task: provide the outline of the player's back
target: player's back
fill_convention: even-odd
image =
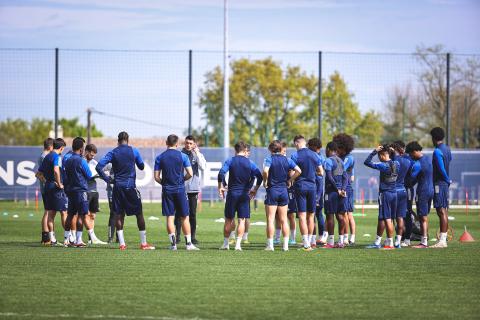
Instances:
[[[137,155],[138,151],[129,145],[123,144],[117,147],[111,151],[111,158],[112,168],[115,179],[115,185],[130,188],[135,187],[136,174],[135,165]]]
[[[88,189],[88,181],[92,175],[87,163],[81,156],[77,154],[72,154],[64,164],[64,168],[65,172],[69,185],[68,192],[86,192]]]
[[[433,196],[433,167],[429,156],[424,155],[418,160],[417,160],[420,166],[420,172],[417,177],[417,194],[424,196]]]
[[[341,188],[342,186],[342,180],[344,173],[344,163],[341,158],[336,155],[331,156],[326,159],[325,163],[325,170],[331,171],[333,178],[334,179],[336,188],[331,183],[329,179],[326,179],[325,186],[325,191],[328,192],[332,192],[337,190],[335,189],[337,188]]]
[[[441,161],[445,170],[447,175],[449,175],[449,166],[452,159],[452,155],[451,152],[450,147],[443,143],[435,147],[433,154],[432,162],[433,168],[433,180],[435,184],[449,184],[443,177],[442,170],[440,162]]]
[[[394,159],[399,163],[398,171],[398,175],[396,181],[396,186],[397,190],[403,190],[405,187],[405,180],[407,176],[412,164],[410,160],[404,157],[400,156],[396,156]]]
[[[270,156],[271,161],[269,165],[268,184],[269,188],[283,188],[287,187],[287,182],[289,177],[288,174],[290,166],[288,160],[285,156],[278,154],[274,154]]]
[[[231,191],[248,191],[250,184],[252,175],[252,164],[250,160],[244,156],[235,156],[226,161],[230,160],[229,167],[228,190]]]
[[[320,163],[320,160],[318,154],[311,150],[307,148],[303,148],[298,150],[292,154],[291,159],[298,165],[301,170],[301,174],[296,180],[294,186],[299,189],[316,189],[316,170]]]
[[[59,155],[53,151],[52,151],[46,155],[43,160],[39,169],[39,171],[43,173],[44,176],[46,181],[45,186],[48,187],[50,183],[51,184],[55,182],[54,170],[54,166],[57,165],[61,166],[61,159]]]
[[[398,161],[390,160],[385,162],[384,163],[386,170],[380,170],[380,178],[379,191],[382,192],[391,191],[395,191],[396,189],[396,184],[398,177],[398,173],[400,165]]]
[[[184,178],[185,158],[189,159],[188,156],[181,152],[177,150],[173,149],[167,149],[167,150],[158,156],[157,155],[155,167],[157,168],[161,168],[162,174],[162,186],[166,191],[177,192],[184,189]]]

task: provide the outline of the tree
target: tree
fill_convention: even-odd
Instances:
[[[59,119],[59,124],[63,130],[63,135],[66,137],[76,137],[78,136],[83,137],[87,137],[87,130],[86,126],[84,126],[78,123],[79,119],[76,117],[71,119],[63,118]],[[92,124],[91,129],[91,137],[102,137],[103,133],[96,128],[95,124]]]

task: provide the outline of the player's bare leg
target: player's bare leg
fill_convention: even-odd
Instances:
[[[446,208],[436,208],[436,211],[439,218],[440,228],[440,237],[437,243],[430,247],[437,248],[443,248],[447,247],[448,224],[448,209]]]
[[[42,244],[46,245],[50,244],[49,236],[48,215],[48,210],[45,210],[41,220],[42,234]]]
[[[116,217],[116,222],[117,236],[119,241],[120,249],[125,251],[126,247],[123,230],[125,215],[125,213],[121,213],[123,214],[117,214]]]
[[[245,229],[242,238],[242,242],[245,244],[249,244],[248,237],[249,230],[250,224],[250,218],[245,218]]]
[[[243,250],[241,248],[241,242],[243,235],[245,231],[245,218],[238,218],[237,235],[236,241],[235,250],[239,251]]]
[[[289,224],[290,230],[290,239],[289,244],[293,245],[296,244],[296,223],[295,214],[293,213],[287,213],[287,219]]]
[[[344,247],[343,239],[346,228],[346,217],[345,212],[341,212],[343,213],[339,213],[335,214],[337,220],[339,233],[339,240],[337,244],[337,247],[342,248]]]
[[[182,231],[185,237],[186,249],[189,250],[199,250],[196,246],[192,244],[191,233],[191,228],[189,216],[184,216],[186,217],[181,217],[181,221]]]
[[[393,249],[393,244],[394,226],[392,220],[393,219],[385,219],[385,225],[387,238],[385,242],[384,247],[386,249]]]
[[[227,218],[225,218],[224,227],[224,232],[223,230],[224,238],[224,242],[222,246],[221,245],[220,250],[229,250],[229,240],[231,233],[232,229],[232,225],[234,225],[233,219]]]
[[[49,210],[48,213],[48,227],[50,243],[53,245],[57,245],[57,241],[55,235],[55,231],[54,224],[56,215],[56,211],[52,210]]]
[[[308,226],[307,221],[306,212],[299,212],[298,214],[299,222],[299,226],[300,232],[302,236],[303,249],[306,250],[311,250],[310,242],[310,238],[308,232]]]
[[[273,241],[274,245],[279,244],[280,242],[280,237],[282,229],[281,226],[280,219],[278,213],[278,206],[277,208],[277,213],[275,216],[275,232]]]
[[[167,233],[169,237],[170,245],[170,250],[174,250],[173,251],[177,250],[176,232],[175,221],[175,216],[173,215],[171,216],[167,216],[166,219],[166,225]]]
[[[350,231],[350,237],[349,242],[350,244],[354,244],[355,243],[356,227],[356,223],[353,214],[353,212],[348,212],[347,214],[347,218],[348,224]]]
[[[405,230],[405,225],[404,220],[402,217],[398,217],[397,219],[396,217],[396,238],[394,246],[397,248],[401,248],[401,240]]]
[[[265,205],[267,223],[266,230],[267,241],[265,250],[268,251],[274,251],[273,236],[274,236],[275,226],[276,220],[277,206],[271,205]]]
[[[235,237],[236,224],[235,219],[228,219],[231,221],[230,223],[229,244],[233,244],[235,243],[236,235]]]
[[[282,230],[283,238],[283,251],[288,251],[288,247],[290,235],[290,230],[288,221],[287,216],[288,206],[279,206],[277,209],[277,216]]]
[[[377,228],[375,241],[374,244],[366,246],[368,247],[366,248],[377,248],[377,249],[381,247],[381,242],[382,238],[385,228],[385,222],[383,219],[379,219],[377,224]]]
[[[418,216],[419,220],[422,234],[421,243],[417,246],[413,246],[416,248],[427,248],[428,246],[428,216],[419,216],[421,215]]]
[[[335,227],[334,215],[332,214],[326,214],[326,226],[328,233],[327,243],[326,247],[333,248],[334,246],[334,225]]]
[[[315,233],[315,214],[310,212],[306,214],[306,219],[308,231],[308,235],[310,243],[310,246],[314,245],[315,248],[316,246],[316,241],[313,236]]]

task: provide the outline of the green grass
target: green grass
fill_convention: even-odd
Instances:
[[[63,318],[140,319],[316,319],[320,318],[341,319],[434,318],[477,319],[480,312],[480,248],[479,242],[463,244],[456,241],[449,243],[449,248],[424,250],[404,249],[391,251],[367,250],[362,247],[374,239],[376,220],[376,210],[369,210],[366,217],[356,217],[358,246],[341,250],[318,250],[308,253],[295,250],[264,252],[264,226],[252,226],[250,232],[251,245],[245,246],[243,252],[226,252],[217,250],[223,241],[222,224],[213,221],[223,215],[219,204],[212,207],[205,203],[199,216],[198,238],[201,242],[199,252],[185,252],[183,244],[178,252],[169,252],[164,218],[159,221],[146,220],[149,241],[158,247],[155,251],[139,251],[138,246],[138,234],[134,218],[128,218],[126,224],[127,251],[119,251],[115,245],[91,247],[83,249],[39,246],[41,213],[22,205],[0,201],[0,318],[12,319],[17,318]],[[468,217],[460,210],[450,212],[456,219],[451,222],[458,238],[465,224],[476,239],[480,238],[480,219],[478,211],[471,211]],[[96,232],[101,239],[106,240],[107,208],[103,204],[97,219]],[[144,204],[145,216],[161,217],[159,204]],[[252,217],[252,222],[264,220],[263,206]],[[435,233],[439,221],[432,211],[431,236]],[[62,228],[57,222],[57,237],[62,238]],[[367,233],[372,234],[370,238],[362,236]]]

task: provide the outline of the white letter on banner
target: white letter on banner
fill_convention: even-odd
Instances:
[[[203,176],[203,185],[206,186],[218,186],[217,181],[218,173],[222,166],[222,162],[207,162],[206,165]]]
[[[136,185],[139,187],[143,187],[148,185],[152,182],[153,178],[153,171],[151,167],[146,163],[145,162],[145,166],[143,172],[143,176],[142,178],[138,178],[138,176],[137,175]],[[142,172],[142,171],[138,171],[137,173],[138,173]]]
[[[21,161],[17,166],[17,172],[19,176],[16,180],[16,183],[21,185],[28,186],[35,184],[36,180],[35,173],[33,170],[35,166],[35,163],[31,161]]]
[[[14,186],[14,162],[12,161],[7,161],[6,164],[7,168],[6,172],[0,165],[0,178],[8,185]]]

